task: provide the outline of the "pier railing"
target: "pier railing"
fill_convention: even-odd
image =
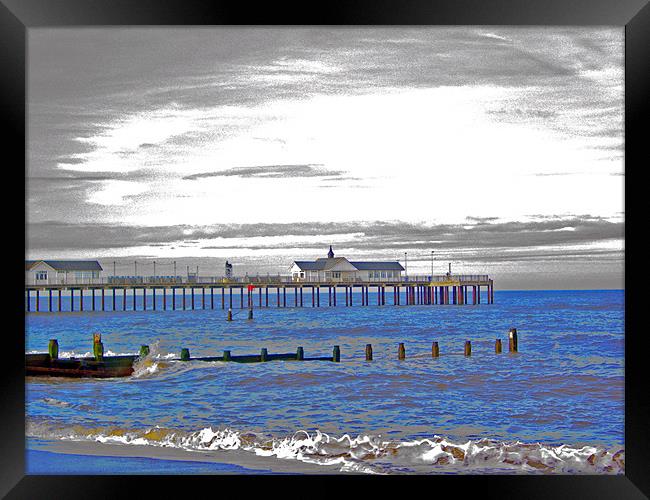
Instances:
[[[405,283],[482,282],[488,282],[490,277],[486,274],[444,274],[442,275],[417,275],[403,276],[399,278],[366,278],[361,276],[353,277],[309,279],[303,278],[297,279],[290,275],[242,276],[233,277],[213,276],[110,276],[95,278],[49,278],[45,280],[36,280],[26,283],[25,286],[78,285],[138,285],[185,286],[194,284],[198,286],[209,285],[247,284],[274,285],[297,283],[304,285],[323,284],[382,283]]]

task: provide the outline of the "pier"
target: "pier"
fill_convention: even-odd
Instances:
[[[488,275],[447,275],[419,276],[394,280],[365,281],[361,280],[317,281],[297,280],[284,276],[233,278],[210,277],[189,279],[182,277],[131,277],[122,279],[114,277],[80,280],[68,283],[25,284],[25,312],[154,311],[212,309],[234,309],[306,307],[399,306],[434,305],[474,305],[494,303],[494,283]],[[64,291],[69,300],[63,301]]]

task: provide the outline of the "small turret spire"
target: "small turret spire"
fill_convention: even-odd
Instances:
[[[332,246],[330,245],[329,251],[327,255],[328,258],[334,258],[334,253],[332,249]]]

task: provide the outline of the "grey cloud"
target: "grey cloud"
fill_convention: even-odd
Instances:
[[[322,237],[323,245],[335,235],[339,244],[362,251],[445,248],[461,250],[465,248],[484,249],[525,249],[531,247],[554,245],[567,245],[624,238],[624,222],[611,222],[600,218],[576,217],[547,218],[538,221],[490,223],[485,221],[468,226],[448,224],[430,225],[399,222],[363,221],[335,223],[302,222],[282,224],[227,224],[196,227],[187,225],[147,227],[100,224],[71,224],[60,222],[43,222],[31,224],[27,227],[28,247],[56,250],[80,248],[119,248],[155,244],[186,242],[214,238],[239,238],[290,235]],[[287,243],[281,243],[272,248],[284,248]]]
[[[345,172],[341,171],[331,170],[316,168],[321,164],[303,164],[301,165],[273,165],[263,166],[241,167],[232,168],[219,171],[200,173],[184,176],[183,179],[188,180],[194,180],[203,178],[220,177],[227,177],[234,176],[244,178],[282,178],[339,176]]]

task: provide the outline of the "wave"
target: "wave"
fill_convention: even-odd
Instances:
[[[596,446],[573,447],[568,445],[551,446],[538,443],[513,442],[484,439],[478,440],[456,441],[440,436],[416,440],[385,440],[379,435],[340,436],[336,437],[317,430],[312,432],[300,430],[291,435],[282,437],[268,437],[250,432],[241,432],[233,429],[208,427],[195,431],[186,431],[155,426],[143,429],[129,429],[114,427],[89,427],[61,424],[48,420],[29,420],[27,424],[27,437],[76,441],[93,441],[102,443],[170,448],[193,451],[219,451],[240,450],[260,456],[301,461],[307,463],[339,467],[340,472],[358,472],[371,474],[412,473],[534,473],[557,474],[623,474],[625,469],[625,449],[615,451]]]

